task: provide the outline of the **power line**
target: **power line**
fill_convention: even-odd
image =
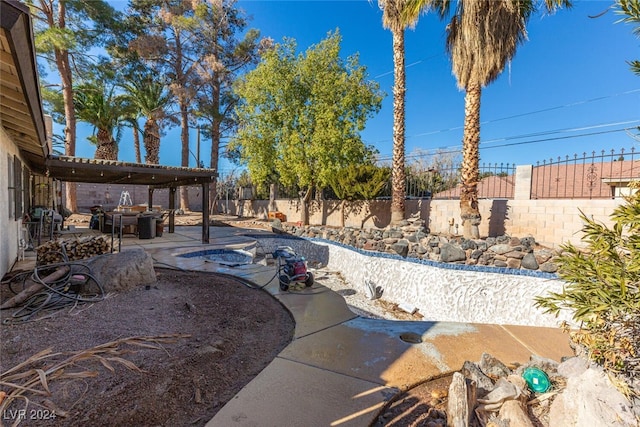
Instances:
[[[405,69],[418,65],[423,62],[438,57],[442,56],[444,54],[436,54],[421,59],[414,62],[410,64],[405,66]],[[387,76],[387,75],[391,75],[395,72],[392,70],[375,76],[372,78],[376,79]]]
[[[570,139],[574,138],[597,135],[620,132],[626,132],[631,131],[635,127],[633,127],[614,129],[605,131],[586,133],[575,135],[560,136],[551,138],[540,139],[503,144],[480,148],[484,150],[512,146],[516,146],[556,140]],[[405,159],[418,158],[430,156],[436,154],[445,154],[460,153],[461,145],[445,147],[443,148],[450,151],[442,151],[422,153],[414,154],[405,156]],[[392,157],[383,157],[378,159],[378,161],[392,160]]]
[[[574,102],[557,106],[532,111],[503,117],[491,120],[481,122],[481,126],[515,118],[525,117],[527,116],[556,110],[590,103],[602,100],[608,99],[640,92],[640,89],[635,89],[626,91],[610,95],[602,96]],[[449,128],[415,134],[406,137],[406,139],[417,137],[426,136],[463,129],[463,126],[458,126]],[[387,142],[391,142],[393,139],[384,139],[376,142],[376,143]]]

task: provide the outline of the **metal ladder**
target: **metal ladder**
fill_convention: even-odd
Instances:
[[[128,191],[124,189],[121,193],[118,205],[121,206],[132,206],[133,204],[132,200]]]

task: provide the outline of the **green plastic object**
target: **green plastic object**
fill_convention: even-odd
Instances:
[[[529,388],[533,391],[537,393],[543,393],[547,391],[550,387],[550,381],[546,373],[540,369],[535,367],[530,367],[525,369],[522,375],[526,382]]]

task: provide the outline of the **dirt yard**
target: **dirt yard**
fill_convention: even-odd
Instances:
[[[26,323],[3,324],[0,328],[0,369],[3,381],[30,386],[33,390],[10,399],[15,388],[2,385],[0,389],[8,394],[0,409],[0,424],[10,426],[20,417],[25,418],[19,425],[32,426],[203,426],[231,398],[269,363],[292,340],[294,323],[290,315],[277,301],[264,291],[253,289],[235,280],[211,274],[157,269],[157,284],[111,296],[101,302],[60,311],[48,319]],[[6,372],[48,348],[52,348],[52,354],[40,357],[10,373]],[[0,289],[3,302],[9,296],[8,285]],[[10,374],[25,373],[23,377],[9,381]],[[0,314],[4,322],[12,310],[3,310]]]

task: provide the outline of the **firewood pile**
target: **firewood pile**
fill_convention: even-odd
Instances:
[[[111,252],[111,247],[110,242],[106,236],[91,236],[82,238],[52,240],[47,242],[36,248],[37,258],[37,265],[45,265],[63,262],[66,254],[67,260],[72,261],[86,259],[95,256]]]

